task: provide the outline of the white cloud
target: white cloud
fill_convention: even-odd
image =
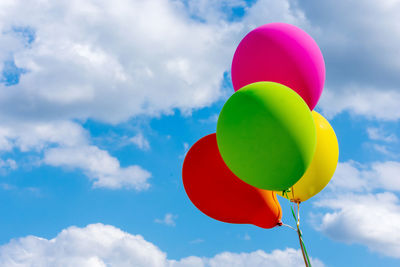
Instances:
[[[110,123],[119,123],[138,115],[156,116],[172,113],[175,108],[185,112],[210,105],[223,96],[221,85],[224,72],[229,70],[234,51],[241,38],[254,27],[273,21],[284,21],[298,25],[307,24],[304,14],[287,1],[261,0],[250,7],[243,1],[190,1],[186,4],[182,1],[150,0],[145,2],[138,0],[99,1],[89,0],[84,3],[80,1],[21,1],[2,1],[0,7],[1,35],[10,40],[9,45],[0,46],[0,52],[12,55],[18,67],[28,71],[21,76],[20,82],[8,90],[2,85],[2,94],[0,98],[0,114],[19,119],[33,118],[60,119],[85,119],[90,118]],[[34,32],[35,40],[27,46],[26,40],[12,30],[16,27],[28,27]],[[242,7],[248,12],[241,21],[228,21],[227,13],[234,7]]]
[[[397,134],[393,133],[387,133],[382,127],[376,128],[378,127],[370,127],[368,128],[367,129],[367,133],[370,140],[374,141],[374,143],[366,143],[366,145],[371,147],[371,148],[385,156],[389,157],[393,159],[398,159],[398,153],[395,152],[393,144],[398,142]]]
[[[239,39],[252,28],[266,23],[279,21],[294,24],[306,30],[317,42],[321,48],[326,62],[327,72],[326,85],[319,104],[324,114],[330,118],[342,112],[349,112],[355,115],[360,115],[372,119],[393,121],[400,119],[400,112],[398,108],[400,101],[400,79],[398,74],[400,70],[400,54],[398,48],[400,44],[400,36],[398,16],[400,9],[398,2],[389,0],[376,2],[372,0],[362,1],[353,0],[347,1],[336,1],[332,0],[324,1],[312,0],[307,2],[295,1],[258,0],[250,8],[240,1],[233,1],[232,6],[243,7],[247,13],[237,26],[242,28]],[[204,14],[205,7],[215,2],[203,0],[196,4],[191,4],[199,14]],[[222,17],[218,12],[210,12],[208,21],[214,21]]]
[[[389,147],[385,145],[375,144],[374,145],[373,143],[372,148],[375,150],[379,152],[384,155],[394,158],[398,157],[398,155],[397,154],[392,152],[393,151],[390,151]]]
[[[310,23],[306,17],[303,11],[296,1],[259,0],[247,10],[246,18],[245,16],[243,23],[247,28],[247,32],[257,27],[267,23],[278,22],[284,22],[289,23],[295,25],[304,29],[311,34],[312,28],[314,32],[315,30]]]
[[[336,191],[344,190],[348,191],[360,191],[369,190],[369,182],[366,177],[362,177],[362,171],[363,165],[354,161],[350,161],[346,162],[339,162],[334,175],[329,183],[327,188]]]
[[[139,149],[144,150],[148,150],[150,149],[150,145],[149,142],[140,131],[138,134],[134,136],[129,139],[130,141],[131,142],[136,145]]]
[[[275,266],[279,267],[294,266],[305,266],[300,251],[289,248],[285,250],[275,250],[269,253],[260,250],[249,253],[235,253],[225,252],[210,258],[192,256],[177,260],[168,259],[166,253],[161,251],[158,247],[147,241],[141,235],[132,235],[112,226],[100,224],[92,224],[84,228],[72,227],[65,229],[54,238],[50,240],[34,236],[29,236],[12,240],[8,243],[0,247],[0,265],[5,267],[18,266],[66,266],[99,267],[106,266],[169,267],[222,267],[249,266],[253,267],[262,266]],[[324,266],[320,260],[314,258],[313,266]]]
[[[381,162],[374,162],[367,164],[362,164],[352,161],[343,163],[339,163],[337,170],[331,182],[327,188],[313,204],[317,207],[324,208],[324,214],[314,214],[317,219],[315,227],[333,239],[348,243],[355,243],[367,246],[369,248],[384,255],[391,257],[399,258],[400,252],[400,202],[398,196],[394,193],[389,191],[400,191],[400,162],[391,161]],[[325,209],[330,209],[327,213]]]
[[[304,266],[304,262],[300,250],[297,250],[290,248],[283,250],[273,250],[270,254],[260,250],[248,253],[235,253],[225,252],[218,254],[212,258],[201,258],[193,256],[182,259],[178,262],[172,261],[172,267],[179,267],[189,266],[194,267],[253,267],[272,266],[281,267]],[[312,266],[320,267],[324,265],[319,259],[312,260]]]
[[[90,179],[94,180],[94,187],[104,187],[113,189],[128,188],[133,188],[137,190],[143,190],[149,188],[150,184],[146,181],[152,176],[149,172],[136,165],[125,167],[121,167],[119,161],[115,158],[110,156],[107,151],[102,150],[95,146],[88,146],[72,147],[61,147],[48,149],[45,153],[44,160],[45,163],[52,166],[58,166],[82,169]]]
[[[176,226],[176,220],[178,217],[178,215],[175,215],[171,213],[166,213],[163,219],[155,219],[156,224],[157,223],[164,224],[168,226]]]
[[[368,164],[361,164],[354,161],[347,161],[349,162],[339,163],[336,171],[328,187],[332,190],[339,192],[343,190],[350,191],[369,192],[376,189],[382,189],[392,191],[400,191],[400,162],[393,161],[379,162],[375,162]]]
[[[0,159],[0,169],[6,170],[10,169],[8,170],[16,170],[18,166],[15,160],[9,158],[4,160],[2,159]]]
[[[400,173],[400,162],[390,161],[386,161],[388,162],[377,162],[372,164],[372,168],[371,173],[372,179],[376,179],[378,182],[378,187],[388,190],[393,191],[400,191],[400,181],[399,177]]]
[[[388,134],[385,133],[382,129],[373,127],[368,127],[367,130],[368,137],[372,140],[383,141],[389,143],[397,142],[398,141],[397,137],[394,133]]]
[[[385,120],[398,120],[400,116],[398,105],[400,101],[400,79],[398,74],[400,70],[400,53],[398,49],[400,42],[400,24],[398,17],[400,6],[398,1],[387,0],[378,2],[371,0],[361,1],[355,0],[341,1],[329,0],[325,1],[311,0],[304,4],[299,2],[312,25],[318,26],[318,30],[312,32],[324,55],[327,67],[326,91],[325,89],[319,104],[325,114],[332,116],[346,111],[372,119]]]
[[[244,1],[190,1],[187,5],[182,1],[153,0],[145,1],[136,0],[96,1],[72,1],[6,0],[0,2],[0,71],[6,62],[14,62],[17,68],[25,70],[18,83],[10,86],[0,83],[0,150],[11,150],[16,148],[24,152],[34,151],[45,156],[43,162],[50,165],[77,168],[85,172],[96,186],[115,188],[126,187],[141,189],[148,187],[147,179],[151,174],[138,166],[120,167],[117,159],[110,156],[108,152],[94,146],[90,141],[90,135],[79,125],[86,120],[91,119],[111,124],[118,124],[136,116],[143,115],[148,118],[172,113],[177,109],[188,115],[192,110],[210,105],[226,94],[221,86],[224,74],[228,70],[236,46],[242,37],[256,24],[262,24],[275,20],[297,23],[304,21],[304,15],[285,1],[271,0],[258,2],[250,8]],[[242,21],[231,22],[227,10],[239,6],[249,11]],[[144,136],[139,134],[130,140],[141,149],[149,149],[150,145]],[[268,14],[267,20],[264,13],[256,13],[262,7]]]
[[[394,194],[387,192],[386,193],[359,195],[350,194],[334,198],[318,200],[316,206],[334,210],[325,214],[321,219],[319,229],[333,239],[348,243],[357,243],[367,246],[372,250],[391,257],[400,258],[400,207],[399,198]]]
[[[143,190],[149,187],[147,180],[150,178],[151,174],[139,166],[133,165],[125,167],[121,167],[117,158],[111,156],[108,152],[90,144],[90,135],[82,126],[77,123],[69,121],[24,122],[18,121],[13,122],[7,122],[3,125],[0,125],[0,150],[7,151],[17,148],[23,152],[34,151],[40,153],[44,152],[44,158],[38,162],[43,163],[53,166],[57,166],[80,169],[93,181],[95,187],[104,187],[114,189],[123,188],[132,188],[136,190]],[[5,160],[0,160],[0,168],[5,168],[11,170],[17,169],[17,163],[12,159]]]
[[[17,67],[29,70],[21,78],[20,83],[12,86],[13,90],[6,90],[0,99],[1,107],[8,116],[19,116],[37,117],[45,111],[48,118],[81,119],[92,118],[106,122],[117,123],[138,115],[156,116],[160,114],[169,114],[176,108],[186,112],[209,105],[221,97],[220,83],[224,72],[228,69],[238,31],[236,25],[223,22],[201,23],[190,18],[183,5],[178,1],[153,0],[149,1],[131,1],[119,0],[112,3],[108,1],[61,1],[54,2],[16,1],[2,4],[0,18],[5,29],[14,26],[28,26],[34,29],[36,38],[30,46],[20,45],[18,49],[12,49]],[[11,35],[8,30],[3,35]]]
[[[22,238],[13,240],[9,243],[0,247],[0,266],[6,266],[80,266],[84,267],[95,266],[141,266],[145,267],[149,266],[160,267],[166,265],[166,254],[159,250],[157,247],[143,239],[141,235],[131,235],[120,230],[114,227],[100,224],[93,224],[84,228],[70,227],[64,230],[51,240],[33,236],[29,236]]]
[[[400,111],[398,108],[400,101],[400,91],[378,88],[364,88],[361,86],[347,85],[342,89],[339,88],[334,90],[329,88],[324,90],[319,103],[322,111],[329,119],[342,112],[347,111],[355,115],[361,115],[371,119],[375,119],[387,121],[393,121],[400,118]]]
[[[7,151],[15,147],[24,152],[29,151],[40,151],[52,145],[71,146],[78,146],[86,143],[89,135],[79,124],[68,121],[26,122],[17,121],[13,122],[7,122],[7,121],[0,125],[0,150]]]

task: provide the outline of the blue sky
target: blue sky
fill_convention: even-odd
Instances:
[[[185,153],[198,139],[215,131],[217,116],[227,98],[233,93],[229,70],[234,50],[245,34],[257,26],[272,22],[287,22],[303,28],[317,41],[325,58],[327,75],[324,91],[316,109],[329,119],[337,134],[340,150],[339,166],[331,182],[319,195],[302,204],[302,227],[309,252],[316,266],[398,266],[400,251],[400,166],[399,149],[400,60],[399,1],[295,1],[291,0],[215,1],[152,0],[148,1],[28,1],[2,0],[0,4],[0,193],[0,266],[110,266],[303,266],[296,233],[287,228],[261,229],[251,225],[231,225],[212,220],[204,215],[191,204],[182,187],[181,168]],[[291,223],[289,204],[280,197],[285,223]]]

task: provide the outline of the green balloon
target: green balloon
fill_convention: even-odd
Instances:
[[[301,97],[291,89],[278,83],[270,82],[256,82],[243,87],[231,96],[224,105],[218,119],[216,135],[220,153],[226,164],[232,172],[245,182],[258,188],[269,190],[280,191],[290,188],[302,177],[312,160],[316,146],[316,130],[312,115],[307,105]]]

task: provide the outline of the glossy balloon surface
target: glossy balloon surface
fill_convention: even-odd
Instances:
[[[243,182],[232,173],[225,164],[220,155],[218,150],[215,133],[202,138],[191,147],[186,156],[184,161],[182,173],[184,187],[189,198],[196,207],[205,214],[217,220],[228,223],[251,224],[264,228],[271,228],[275,226],[280,222],[281,216],[281,208],[274,192],[259,189],[251,186]]]
[[[231,74],[234,89],[236,91],[248,84],[261,81],[270,81],[279,83],[287,86],[297,92],[305,101],[311,110],[315,107],[322,92],[325,79],[325,63],[321,52],[315,41],[306,32],[295,26],[284,23],[271,23],[259,27],[247,34],[237,47],[232,61]]]
[[[337,138],[333,129],[327,120],[321,115],[313,110],[312,114],[316,126],[317,140],[316,150],[314,156],[310,165],[303,177],[294,185],[288,195],[289,199],[295,202],[302,202],[307,200],[320,192],[329,182],[334,174],[338,162],[339,150]],[[282,192],[278,192],[281,196]]]
[[[303,99],[291,89],[281,84],[270,82],[258,82],[246,86],[231,96],[224,105],[218,119],[217,126],[217,139],[219,150],[224,161],[231,171],[246,183],[261,189],[280,191],[291,187],[301,178],[311,162],[315,150],[316,140],[315,126],[311,113]]]

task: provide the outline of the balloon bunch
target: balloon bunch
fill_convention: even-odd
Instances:
[[[212,218],[229,223],[248,223],[264,228],[272,228],[281,224],[281,209],[275,192],[293,202],[292,213],[296,222],[297,231],[306,266],[310,266],[299,226],[300,220],[299,211],[300,203],[319,193],[328,183],[334,173],[338,159],[338,144],[335,133],[327,120],[317,112],[313,110],[322,92],[325,78],[325,65],[321,51],[313,39],[301,29],[285,23],[270,23],[257,28],[246,35],[237,48],[233,58],[231,73],[235,92],[223,106],[218,119],[216,133],[202,138],[191,147],[185,158],[182,172],[184,187],[190,199],[199,210]]]

